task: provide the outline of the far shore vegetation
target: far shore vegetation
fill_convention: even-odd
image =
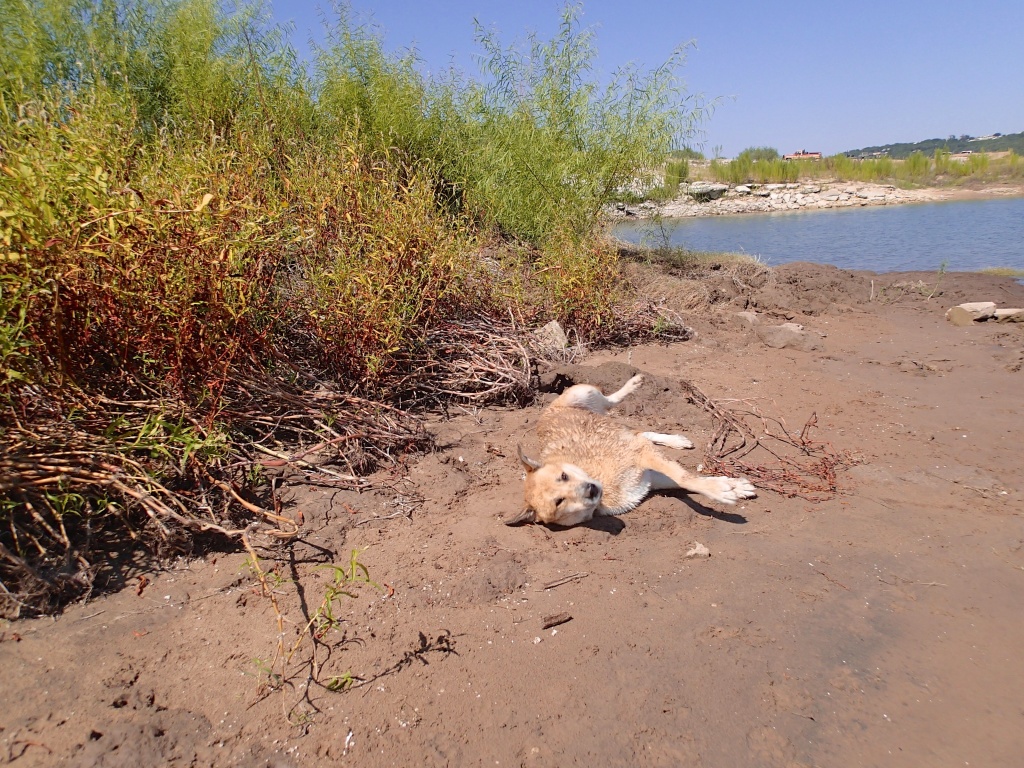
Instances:
[[[709,181],[733,184],[762,183],[786,183],[829,180],[874,183],[889,183],[906,187],[943,186],[999,182],[1024,183],[1024,161],[1014,149],[1000,152],[976,152],[955,154],[945,149],[935,149],[931,154],[915,151],[902,160],[886,156],[862,158],[855,158],[842,154],[815,159],[784,159],[777,149],[766,147],[750,147],[732,159],[715,158],[708,160],[701,153],[691,150],[670,153],[664,163],[663,182],[648,195],[655,200],[674,196],[681,181]]]
[[[937,150],[947,151],[955,154],[967,152],[997,153],[1012,150],[1019,154],[1024,153],[1024,132],[1007,134],[997,133],[986,136],[978,137],[967,135],[949,135],[946,139],[934,138],[912,143],[903,142],[846,151],[841,154],[854,158],[865,158],[885,155],[894,159],[905,159],[916,151],[930,156]]]

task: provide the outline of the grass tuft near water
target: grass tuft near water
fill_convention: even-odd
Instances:
[[[978,270],[985,274],[1010,277],[1024,277],[1024,269],[1020,268],[1001,266],[1003,267],[989,267]]]

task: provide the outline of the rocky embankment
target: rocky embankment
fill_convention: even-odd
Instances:
[[[662,204],[647,201],[634,205],[619,204],[612,213],[616,217],[648,217],[658,214],[665,217],[685,217],[748,213],[759,213],[925,202],[944,198],[932,189],[907,190],[888,185],[851,182],[787,183],[731,185],[703,182],[682,185],[680,197]]]

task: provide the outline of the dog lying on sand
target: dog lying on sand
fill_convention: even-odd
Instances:
[[[607,415],[608,411],[641,386],[644,377],[636,375],[615,393],[605,397],[595,386],[580,384],[568,388],[546,408],[538,424],[537,433],[543,444],[540,461],[528,458],[519,447],[519,457],[526,471],[524,510],[505,522],[509,525],[537,522],[562,526],[570,526],[585,522],[597,515],[619,515],[635,507],[653,490],[681,489],[702,494],[725,505],[757,495],[749,480],[694,475],[661,453],[657,447],[692,448],[692,443],[682,436],[632,430]]]

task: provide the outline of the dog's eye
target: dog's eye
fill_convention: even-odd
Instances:
[[[555,508],[560,507],[565,500],[564,498],[560,498],[555,501]]]
[[[564,472],[560,474],[559,480],[562,482],[566,482],[570,479],[569,478],[566,472]]]

